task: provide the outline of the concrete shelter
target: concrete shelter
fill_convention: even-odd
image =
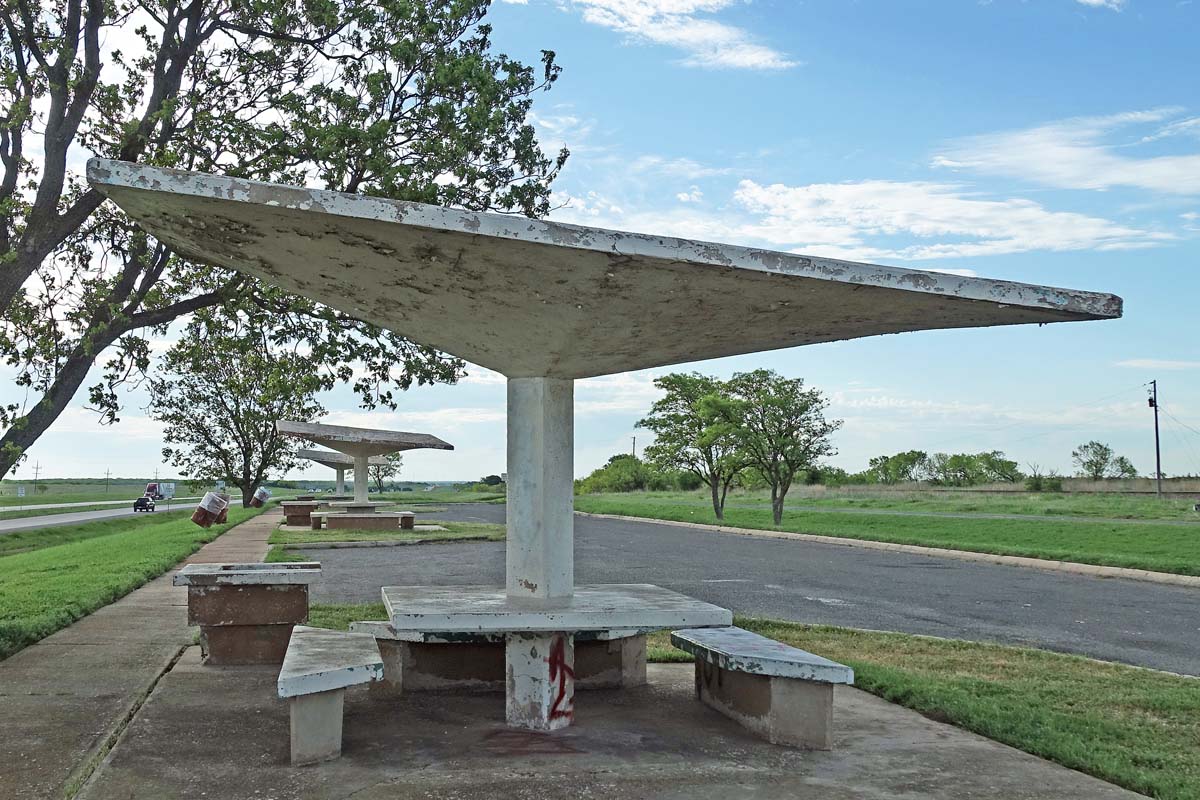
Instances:
[[[435,436],[427,434],[281,420],[276,422],[276,429],[280,434],[305,439],[337,451],[351,460],[354,477],[354,498],[350,505],[352,509],[365,509],[370,507],[368,487],[368,468],[371,457],[417,449],[454,450],[453,446]]]
[[[245,272],[410,338],[502,373],[508,378],[507,599],[548,615],[571,602],[573,591],[573,381],[585,377],[815,343],[918,330],[1109,319],[1121,316],[1122,300],[1112,295],[881,266],[729,245],[591,228],[94,159],[88,165],[89,181],[159,239],[192,258]],[[538,693],[552,678],[551,649],[563,636],[526,636],[509,640],[509,724],[542,730],[561,726]],[[566,630],[568,653],[554,652],[560,663],[571,663],[574,642]]]
[[[344,478],[347,470],[353,470],[354,464],[354,458],[343,453],[327,450],[301,449],[295,454],[300,458],[315,462],[336,470],[336,482],[335,495],[340,497],[345,495],[345,483]],[[376,456],[368,458],[368,466],[385,466],[389,463],[385,458]]]

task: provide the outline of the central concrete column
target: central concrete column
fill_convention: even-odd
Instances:
[[[573,380],[549,378],[513,378],[508,380],[507,447],[508,496],[507,506],[506,592],[510,602],[549,609],[570,599],[573,594]],[[509,726],[546,731],[570,726],[574,712],[574,640],[570,631],[552,633],[510,634],[506,640],[506,715]]]
[[[355,464],[353,469],[354,499],[354,503],[364,504],[369,502],[368,487],[368,471],[369,455],[354,455]]]
[[[508,381],[507,445],[508,487],[507,510],[506,591],[511,599],[550,603],[572,597],[573,590],[573,381],[568,379],[540,378],[515,378]]]
[[[336,467],[336,494],[340,496],[345,494],[345,467]]]

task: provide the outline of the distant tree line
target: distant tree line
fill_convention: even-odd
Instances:
[[[654,385],[665,393],[637,425],[654,432],[655,440],[639,459],[635,454],[617,454],[575,485],[578,493],[708,489],[716,519],[721,520],[730,488],[770,489],[774,522],[780,524],[785,497],[795,482],[831,485],[925,483],[929,485],[962,488],[991,483],[1023,483],[1029,491],[1062,491],[1062,476],[1031,463],[1027,473],[1003,452],[952,453],[912,450],[871,458],[866,469],[857,473],[821,463],[822,458],[835,454],[830,437],[843,423],[823,416],[828,402],[819,390],[805,387],[804,380],[787,378],[769,370],[754,370],[724,380],[696,373],[673,373],[657,378]],[[1116,455],[1110,445],[1091,440],[1073,450],[1072,457],[1079,476],[1096,480],[1137,477],[1137,471],[1127,457]]]

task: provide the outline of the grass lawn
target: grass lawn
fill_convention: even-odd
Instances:
[[[43,546],[0,558],[0,658],[6,657],[124,595],[167,570],[235,524],[255,515],[260,510],[233,508],[227,524],[205,530],[193,524],[185,514],[164,518],[150,515],[28,532],[40,535]],[[8,544],[7,540],[21,534],[0,537],[0,545]],[[25,543],[34,545],[37,540],[27,537]]]
[[[857,687],[940,721],[946,722],[1155,798],[1184,800],[1200,796],[1200,680],[1039,650],[851,629],[737,618],[738,625],[854,667]],[[386,618],[383,604],[314,605],[309,624],[344,630],[351,621]],[[690,661],[690,657],[670,646],[667,632],[651,635],[648,656],[655,661]]]
[[[1200,514],[1192,509],[1198,498],[1168,497],[1160,500],[1153,496],[1114,493],[1092,494],[1014,492],[1001,494],[949,489],[917,491],[844,491],[836,489],[814,491],[814,487],[799,486],[792,489],[786,501],[788,511],[802,512],[806,507],[893,510],[924,512],[1007,514],[1066,517],[1195,521],[1200,526]],[[696,491],[643,492],[631,493],[673,504],[712,508],[707,489]],[[766,490],[732,491],[727,499],[726,508],[769,508],[769,494]]]
[[[0,535],[0,557],[51,547],[77,541],[110,535],[117,531],[132,531],[161,524],[166,521],[178,519],[185,511],[189,516],[193,506],[175,507],[171,512],[161,511],[70,525],[59,525],[43,528],[22,530]]]
[[[977,519],[922,517],[824,512],[808,513],[792,509],[785,512],[780,530],[850,538],[1049,559],[1195,575],[1200,575],[1200,528],[1100,521]],[[646,493],[579,495],[574,500],[578,511],[646,517],[656,519],[717,524],[711,508]],[[774,529],[769,508],[726,507],[724,526],[754,529]]]
[[[505,526],[496,524],[431,520],[429,521],[446,527],[446,531],[406,531],[398,529],[394,531],[358,530],[309,530],[289,531],[275,530],[268,541],[272,546],[265,561],[273,563],[309,560],[292,548],[302,548],[305,544],[331,542],[356,541],[383,541],[440,542],[477,539],[483,537],[490,541],[502,541],[505,537]]]

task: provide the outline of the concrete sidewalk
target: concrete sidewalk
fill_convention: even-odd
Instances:
[[[289,765],[288,704],[276,697],[276,667],[213,667],[200,664],[198,648],[190,648],[155,689],[118,744],[80,793],[80,800],[127,800],[131,798],[197,798],[299,800],[493,800],[668,798],[672,800],[820,798],[827,800],[1132,800],[1139,795],[939,722],[849,687],[835,688],[835,751],[807,752],[768,744],[695,700],[691,664],[651,664],[647,686],[618,690],[582,690],[576,696],[577,725],[550,735],[506,728],[503,694],[416,693],[384,698],[357,686],[346,694],[343,757],[337,760],[297,769]]]
[[[186,589],[171,586],[172,570],[110,605],[6,659],[0,665],[0,798],[60,798],[70,793],[92,770],[165,672],[195,640],[195,631],[186,625]],[[279,513],[273,510],[232,528],[183,562],[261,561],[267,550],[267,540],[279,520]]]

